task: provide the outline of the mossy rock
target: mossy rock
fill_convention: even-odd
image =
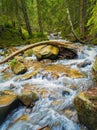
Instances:
[[[25,90],[20,94],[19,93],[18,98],[23,104],[24,105],[28,107],[34,104],[35,101],[39,99],[38,98],[37,94],[31,91],[25,91]]]
[[[34,50],[30,49],[24,52],[24,56],[28,56],[28,57],[33,55],[33,51]]]
[[[56,57],[57,57],[59,52],[59,48],[55,46],[49,45],[44,45],[40,46],[33,48],[33,52],[37,58],[38,60],[45,59],[56,59]]]
[[[89,130],[97,130],[97,87],[96,89],[94,88],[92,89],[91,89],[87,92],[82,92],[77,95],[74,100],[74,102],[78,115],[78,116],[80,123],[82,123],[87,126],[88,129],[89,127]]]
[[[96,58],[94,63],[93,65],[93,69],[97,74],[97,58]]]
[[[97,58],[96,58],[92,68],[93,68],[92,71],[94,81],[97,85]]]
[[[14,73],[14,74],[18,75],[19,74],[23,74],[27,71],[27,67],[22,63],[18,61],[15,61],[10,64],[11,68]]]

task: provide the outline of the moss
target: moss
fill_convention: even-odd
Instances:
[[[74,101],[74,105],[75,104],[79,119],[80,122],[84,124],[91,130],[96,130],[97,129],[97,125],[96,121],[97,117],[97,106],[95,106],[89,99],[88,101],[88,97],[84,94],[86,93],[80,93],[79,95],[75,97]]]
[[[18,60],[14,59],[10,61],[9,64],[12,69],[13,67],[17,62],[17,61]]]

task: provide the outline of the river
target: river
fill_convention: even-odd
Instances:
[[[86,45],[82,45],[78,43],[75,43],[75,46],[80,46],[80,50],[78,51],[78,55],[77,59],[65,60],[67,59],[54,61],[51,63],[55,64],[59,64],[68,65],[72,68],[82,71],[84,71],[88,76],[85,78],[77,78],[79,79],[62,76],[56,80],[56,79],[43,78],[41,75],[37,75],[37,76],[27,80],[22,81],[18,81],[15,79],[19,76],[12,76],[11,78],[5,79],[4,78],[4,73],[0,73],[0,90],[9,90],[11,89],[11,85],[17,86],[13,89],[16,93],[20,93],[20,92],[26,84],[30,84],[30,86],[32,85],[36,89],[38,89],[38,91],[44,90],[48,91],[47,92],[46,96],[42,97],[40,96],[38,101],[35,104],[33,108],[28,108],[21,106],[16,109],[9,114],[6,119],[4,123],[0,126],[0,130],[15,130],[13,129],[20,130],[37,130],[42,126],[48,125],[50,129],[51,130],[87,130],[87,128],[79,123],[77,117],[76,111],[73,102],[75,96],[81,91],[86,91],[89,87],[93,86],[91,71],[95,56],[97,55],[97,46]],[[78,63],[79,64],[83,62],[87,62],[87,61],[92,64],[86,64],[88,65],[82,67],[78,67]],[[23,115],[27,115],[27,120],[19,120],[19,118]],[[8,65],[6,64],[2,65],[0,65],[0,69],[3,69]],[[36,60],[35,56],[32,56],[27,58],[32,58]],[[1,60],[5,57],[0,56],[0,60]],[[4,51],[1,48],[0,52]]]

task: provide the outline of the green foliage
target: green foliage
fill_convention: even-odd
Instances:
[[[90,34],[94,34],[93,35],[97,34],[97,1],[95,5],[94,4],[92,9],[91,12],[91,16],[89,20],[88,21],[87,26],[89,26]],[[93,0],[93,2],[94,2],[94,1]]]
[[[0,33],[0,46],[5,47],[11,46],[15,46],[20,45],[21,42],[23,41],[18,31],[18,30],[15,29],[11,27],[12,28],[7,27],[6,29],[4,26],[4,30]]]
[[[12,69],[14,65],[17,64],[17,60],[15,59],[14,59],[10,61],[9,64]]]

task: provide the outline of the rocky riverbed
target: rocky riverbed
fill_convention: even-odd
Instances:
[[[8,63],[0,65],[0,72],[1,70],[0,77],[0,121],[1,123],[0,130],[11,130],[15,129],[20,130],[38,130],[45,126],[44,130],[86,130],[90,127],[85,118],[82,122],[82,117],[84,113],[78,114],[80,106],[77,105],[77,99],[78,101],[77,95],[81,93],[85,93],[87,95],[94,90],[96,91],[95,86],[96,88],[95,78],[94,74],[96,74],[96,65],[94,65],[97,53],[97,46],[82,45],[78,43],[73,44],[71,43],[65,43],[73,47],[72,51],[69,50],[70,48],[67,49],[63,55],[64,49],[62,51],[62,56],[65,58],[61,58],[61,54],[59,49],[49,46],[45,51],[44,48],[48,46],[46,46],[39,50],[36,49],[28,51],[16,57],[13,61],[13,58],[8,65]],[[3,48],[0,50],[1,58],[0,56],[1,61],[5,57]],[[97,100],[92,102],[97,104]],[[96,130],[97,126],[92,128]],[[39,54],[43,53],[43,57]],[[60,53],[60,57],[56,56]],[[39,57],[39,62],[37,59],[38,55]],[[92,122],[90,125],[94,126]],[[49,53],[48,50],[52,50]],[[19,48],[17,46],[16,50]],[[33,56],[33,51],[35,53]],[[89,89],[92,87],[94,89]],[[96,117],[92,119],[95,120]],[[92,120],[88,120],[88,122],[91,121]],[[7,55],[8,49],[6,53]],[[73,55],[73,57],[70,56]],[[66,41],[61,41],[64,42]]]

